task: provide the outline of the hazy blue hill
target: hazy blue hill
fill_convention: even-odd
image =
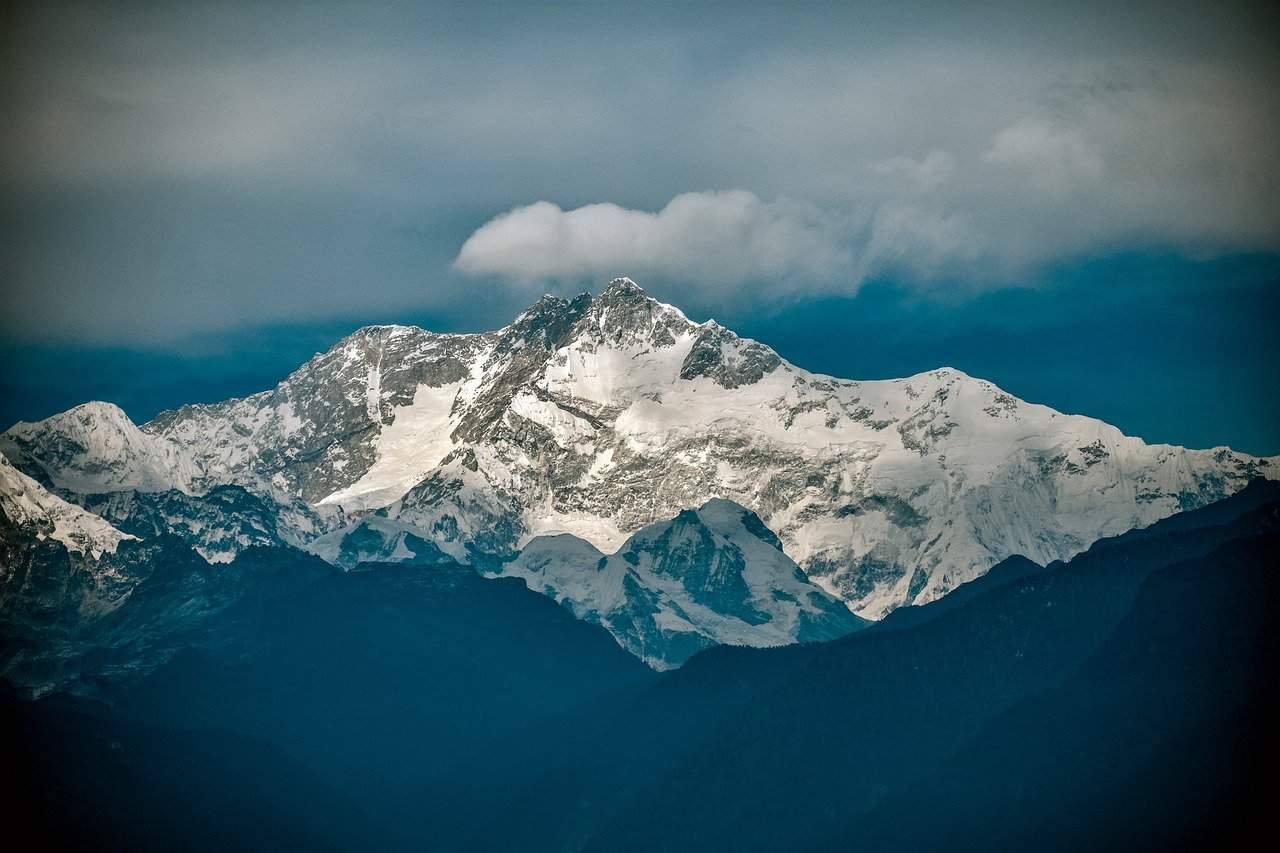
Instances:
[[[984,575],[960,586],[942,598],[926,604],[901,607],[893,611],[884,619],[871,626],[874,630],[895,630],[917,626],[957,608],[989,591],[1046,570],[1045,568],[1022,556],[1015,555],[1000,562]]]
[[[716,647],[659,677],[608,636],[514,579],[487,580],[460,566],[373,565],[347,575],[320,568],[303,555],[274,548],[248,552],[233,564],[234,602],[199,618],[187,649],[136,686],[109,694],[114,710],[71,719],[63,708],[27,704],[12,712],[40,744],[76,730],[42,760],[43,816],[56,821],[59,808],[98,838],[131,838],[146,808],[195,811],[190,826],[240,827],[271,807],[280,834],[320,832],[337,847],[523,850],[1017,849],[1027,847],[1165,847],[1224,838],[1250,821],[1250,773],[1274,756],[1274,740],[1261,736],[1278,709],[1269,683],[1275,660],[1276,553],[1280,553],[1280,501],[1254,487],[1231,499],[1098,545],[1068,563],[1039,568],[1015,562],[996,579],[971,586],[950,603],[920,608],[921,619],[820,644],[764,649]],[[211,598],[202,574],[181,561],[148,577],[113,630],[169,625],[193,603]],[[118,730],[161,751],[130,747],[120,761],[101,762],[101,739]],[[85,781],[130,789],[138,805],[84,802]],[[248,780],[248,804],[224,794],[230,779]],[[297,797],[257,791],[258,778],[300,791]],[[322,830],[336,813],[361,837]],[[247,847],[271,846],[272,837],[248,835]],[[182,838],[182,825],[169,821],[163,838]]]
[[[182,847],[187,831],[201,848],[308,846],[312,834],[332,848],[349,849],[371,832],[379,845],[416,849],[436,840],[435,814],[447,815],[473,762],[550,718],[648,683],[657,676],[601,628],[585,623],[517,579],[484,579],[467,566],[373,565],[346,574],[291,548],[251,548],[227,565],[209,566],[176,540],[156,550],[153,570],[117,611],[93,624],[75,661],[87,674],[75,687],[103,696],[103,704],[5,701],[5,712],[19,724],[40,807],[22,822],[70,823],[68,840],[119,839],[126,847]],[[188,824],[145,817],[153,809],[192,815]],[[131,672],[173,655],[145,678]],[[342,815],[342,832],[326,830],[332,815]],[[115,741],[127,745],[125,754],[105,748]],[[110,791],[96,799],[88,794],[96,786]],[[247,831],[259,821],[272,825],[260,832]],[[244,830],[239,844],[227,841]]]
[[[1230,523],[1252,509],[1257,509],[1280,500],[1280,482],[1256,479],[1230,500],[1212,503],[1196,511],[1181,513],[1162,520],[1157,524],[1098,541],[1089,549],[1099,551],[1115,546],[1131,546],[1142,539],[1163,538],[1179,532],[1190,532]],[[1047,570],[1022,556],[1015,555],[1002,561],[981,577],[961,585],[944,597],[926,604],[899,608],[871,627],[877,630],[899,629],[916,626],[952,610],[993,589]]]
[[[349,797],[267,743],[220,731],[198,731],[122,720],[89,703],[60,701],[20,702],[9,695],[0,701],[0,744],[10,782],[0,810],[8,838],[36,840],[45,850],[189,850],[212,851],[276,849],[344,850],[357,849],[378,831]]]
[[[1064,690],[1129,625],[1142,620],[1160,625],[1158,636],[1182,634],[1183,645],[1203,643],[1208,656],[1233,654],[1255,662],[1259,655],[1237,634],[1189,618],[1204,602],[1266,594],[1247,585],[1273,568],[1276,540],[1260,539],[1231,559],[1213,549],[1276,529],[1277,507],[1245,499],[1235,507],[1215,507],[1215,521],[1245,513],[1228,524],[1195,528],[1182,523],[1166,535],[1155,529],[1109,543],[1063,566],[997,587],[917,627],[899,631],[872,631],[822,645],[765,651],[711,649],[653,687],[641,701],[621,711],[580,751],[567,756],[514,808],[533,836],[554,839],[547,847],[582,846],[591,849],[796,849],[841,839],[867,815],[880,814],[886,827],[925,819],[953,793],[919,788],[944,771],[946,760],[977,740],[993,721],[1052,690]],[[1155,657],[1132,654],[1117,658],[1121,681],[1157,694],[1156,685],[1179,683]],[[1096,707],[1063,712],[1069,722],[1078,711],[1083,732],[1132,717],[1133,694],[1100,694]],[[1164,589],[1178,606],[1149,604],[1146,581],[1178,563],[1194,566],[1194,581]],[[1171,739],[1200,718],[1159,721],[1155,739]],[[1047,731],[1033,755],[1053,765],[1060,748]],[[1087,776],[1063,779],[1077,798],[1092,790]],[[1033,802],[1028,822],[1062,816]],[[961,825],[971,843],[983,847],[981,827]],[[1213,671],[1201,667],[1182,674],[1213,684]],[[1223,695],[1214,713],[1232,715],[1240,709]],[[1265,668],[1237,675],[1242,683],[1261,683]],[[996,783],[976,771],[965,783],[980,788]],[[1129,767],[1161,757],[1134,749]],[[1120,751],[1138,742],[1099,739]],[[575,811],[560,804],[586,804]]]
[[[988,722],[974,738],[944,760],[936,771],[883,802],[854,824],[832,849],[919,850],[946,846],[952,849],[1221,849],[1248,837],[1249,827],[1262,821],[1265,784],[1278,753],[1272,726],[1277,697],[1272,675],[1280,646],[1274,625],[1280,588],[1275,562],[1280,536],[1270,534],[1229,542],[1208,555],[1155,572],[1144,584],[1134,607],[1112,637],[1071,677],[1058,687],[1029,698]],[[919,804],[928,804],[927,820],[903,821]]]
[[[180,721],[189,728],[227,729],[267,740],[357,797],[369,811],[395,823],[450,809],[447,804],[473,762],[494,758],[493,747],[517,731],[535,730],[541,721],[654,679],[655,674],[623,649],[601,628],[587,624],[517,580],[485,580],[466,567],[377,564],[346,574],[334,575],[260,605],[250,620],[230,608],[225,616],[242,636],[225,653],[194,651],[173,660],[120,700],[121,713],[147,721]],[[412,846],[428,826],[387,826]]]

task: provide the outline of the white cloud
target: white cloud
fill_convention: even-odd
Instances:
[[[913,54],[866,59],[855,69],[820,62],[762,66],[718,89],[716,104],[668,144],[644,146],[655,159],[678,150],[688,159],[672,173],[752,192],[684,194],[654,214],[667,197],[607,177],[585,193],[572,173],[555,192],[558,197],[610,197],[617,202],[564,210],[548,203],[515,208],[472,234],[455,263],[456,270],[517,281],[598,279],[626,272],[717,289],[751,283],[750,293],[852,292],[869,278],[884,277],[926,290],[950,285],[968,290],[1035,283],[1045,266],[1118,249],[1178,250],[1196,257],[1280,247],[1280,166],[1267,153],[1280,130],[1269,104],[1277,99],[1255,80],[1210,66],[1030,61],[1015,74],[996,57],[944,58]],[[615,150],[627,151],[647,126],[627,123]]]
[[[954,156],[944,150],[935,150],[918,160],[902,155],[896,156],[871,164],[870,168],[874,173],[903,176],[919,193],[929,193],[935,191],[947,181],[955,171],[956,163]]]
[[[610,203],[592,204],[566,211],[546,200],[504,212],[478,229],[464,244],[453,265],[464,274],[495,276],[520,285],[600,281],[618,275],[665,279],[693,289],[689,296],[707,299],[747,287],[751,295],[768,298],[819,292],[855,292],[866,280],[889,273],[924,287],[946,275],[986,276],[1005,259],[990,256],[992,244],[966,215],[923,200],[895,200],[853,209],[826,209],[783,199],[767,202],[744,190],[681,194],[656,213],[629,209]]]
[[[1065,191],[1082,182],[1097,180],[1103,173],[1103,159],[1078,128],[1056,127],[1035,119],[1025,119],[996,133],[989,148],[983,157],[986,161],[1024,170],[1036,186],[1055,191]]]
[[[849,273],[852,263],[849,218],[813,206],[781,199],[766,203],[750,192],[738,191],[684,193],[674,198],[656,213],[627,209],[611,203],[592,204],[566,211],[545,200],[514,209],[487,222],[464,243],[454,266],[464,273],[497,276],[520,282],[592,279],[623,273],[658,276],[717,286],[802,279],[828,281]]]
[[[988,241],[965,216],[938,208],[905,202],[891,202],[883,205],[876,210],[862,250],[859,281],[883,271],[891,270],[918,284],[931,282],[946,271],[972,273],[972,265],[988,254]]]

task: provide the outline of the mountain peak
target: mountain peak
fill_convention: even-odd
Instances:
[[[664,313],[672,313],[684,318],[684,314],[674,306],[660,301],[649,294],[633,280],[626,277],[619,277],[610,281],[595,300],[595,304],[602,307],[622,305],[637,306],[648,306],[652,309],[659,309]]]
[[[608,298],[620,295],[633,295],[648,298],[646,292],[633,280],[627,277],[619,277],[611,280],[601,293],[601,298]]]
[[[498,332],[498,342],[495,351],[499,356],[532,344],[543,350],[556,347],[557,343],[589,308],[591,298],[585,294],[570,300],[545,294],[524,311],[509,325]]]
[[[54,423],[67,423],[76,422],[88,424],[99,420],[111,423],[132,423],[125,412],[116,404],[105,401],[90,401],[75,406],[65,411],[33,424]]]
[[[615,278],[590,303],[590,310],[583,319],[578,332],[597,342],[620,347],[639,345],[664,348],[674,344],[677,337],[692,330],[695,326],[681,311],[650,296],[630,278]],[[591,299],[585,294],[581,299]]]
[[[104,553],[114,553],[121,541],[138,538],[122,532],[100,517],[51,493],[33,479],[14,467],[4,454],[0,454],[0,520],[6,519],[12,524],[33,529],[37,539],[53,539],[62,543],[68,551],[84,553],[96,560]]]
[[[528,317],[542,314],[551,311],[558,311],[568,304],[568,300],[548,293],[544,293],[518,316],[512,325],[518,324],[522,320]]]
[[[712,320],[700,326],[697,336],[682,365],[680,375],[682,379],[710,378],[727,390],[758,382],[782,364],[781,358],[770,348],[755,341],[741,338],[735,333]]]
[[[0,436],[0,449],[17,468],[51,485],[83,493],[110,491],[119,489],[164,490],[180,484],[186,474],[177,463],[172,447],[141,430],[118,405],[94,400],[37,422],[20,422]]]
[[[529,587],[554,597],[584,619],[602,624],[626,648],[660,670],[678,666],[699,650],[718,644],[768,646],[835,638],[864,625],[845,605],[810,581],[782,549],[779,540],[754,513],[730,499],[712,498],[697,508],[687,508],[667,520],[648,525],[629,537],[619,550],[607,556],[588,543],[569,534],[539,537],[493,574],[521,577]]]

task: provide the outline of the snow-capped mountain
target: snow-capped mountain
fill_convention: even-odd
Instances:
[[[696,323],[620,278],[597,296],[543,297],[507,327],[491,333],[445,336],[406,326],[365,327],[309,361],[271,391],[213,405],[186,406],[137,428],[115,407],[95,402],[35,424],[19,424],[0,436],[0,449],[27,473],[72,495],[118,491],[205,493],[219,485],[237,485],[284,506],[300,500],[320,519],[299,535],[332,559],[351,532],[375,518],[380,529],[414,536],[456,559],[483,564],[509,557],[536,537],[569,532],[603,552],[615,552],[636,531],[720,496],[756,512],[810,578],[862,616],[877,619],[901,604],[931,601],[1014,553],[1042,563],[1069,557],[1097,540],[1233,493],[1254,476],[1280,477],[1280,460],[1255,458],[1223,448],[1200,451],[1145,443],[1093,418],[1064,414],[1017,399],[989,383],[946,368],[899,380],[854,382],[810,373],[712,321]]]
[[[209,563],[227,563],[248,547],[285,545],[302,548],[345,517],[340,514],[318,512],[298,498],[271,499],[236,485],[219,485],[202,494],[193,495],[174,489],[156,492],[133,490],[75,496],[81,506],[141,539],[168,533],[186,542]]]
[[[657,668],[677,667],[700,649],[719,644],[766,646],[834,639],[865,625],[842,602],[811,583],[794,561],[783,553],[781,542],[754,513],[729,500],[713,499],[696,510],[684,510],[671,520],[646,526],[629,538],[619,551],[607,557],[591,544],[568,533],[536,537],[515,558],[490,574],[519,577],[531,588],[555,598],[585,620],[604,625],[624,647]]]
[[[0,671],[10,674],[22,667],[37,647],[56,646],[64,639],[64,634],[85,619],[94,619],[115,610],[153,569],[151,551],[136,537],[118,529],[105,520],[53,494],[0,456]]]
[[[78,493],[109,492],[128,490],[158,491],[173,488],[189,491],[193,490],[192,469],[187,457],[177,446],[137,427],[119,407],[109,403],[89,402],[36,423],[19,422],[0,436],[0,450],[17,466],[31,472],[42,484]]]
[[[102,518],[51,493],[31,478],[17,469],[4,457],[0,455],[0,513],[12,524],[40,540],[49,539],[62,543],[69,552],[82,554],[96,560],[107,554],[114,553],[121,541],[136,538],[121,531]],[[0,573],[11,567],[0,565]]]

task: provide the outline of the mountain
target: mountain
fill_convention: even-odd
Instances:
[[[0,673],[13,684],[36,695],[63,688],[94,694],[98,680],[128,680],[149,672],[195,639],[208,617],[235,603],[242,606],[264,590],[280,591],[336,569],[316,557],[274,544],[281,533],[273,524],[289,511],[233,486],[217,487],[198,497],[174,491],[151,493],[129,492],[76,496],[95,513],[66,501],[0,458]]]
[[[69,632],[75,631],[83,622],[101,618],[114,611],[151,572],[154,546],[118,529],[99,517],[58,497],[0,457],[0,671],[8,674],[60,646]]]
[[[876,627],[823,643],[768,648],[710,647],[671,672],[653,673],[607,635],[513,578],[486,579],[458,564],[383,564],[343,573],[291,549],[251,548],[227,565],[210,566],[198,557],[145,579],[117,612],[174,612],[194,576],[258,578],[255,592],[204,618],[187,649],[140,679],[110,682],[93,708],[55,696],[31,704],[0,693],[5,743],[26,786],[4,803],[11,832],[33,826],[88,848],[116,839],[142,847],[271,849],[298,839],[340,849],[526,850],[1163,849],[1241,847],[1268,827],[1267,775],[1279,754],[1271,722],[1280,708],[1272,677],[1277,654],[1275,554],[1280,546],[1280,483],[1256,481],[1234,497],[1101,542],[1064,564],[1012,564],[957,596],[909,610],[934,611],[930,618]],[[699,510],[712,530],[724,503]]]
[[[32,704],[0,696],[0,746],[17,781],[0,806],[0,816],[9,832],[40,839],[46,847],[63,851],[99,851],[105,846],[144,851],[194,850],[209,851],[286,849],[292,847],[329,851],[354,850],[377,829],[347,796],[265,742],[223,732],[188,731],[172,725],[144,724],[115,717],[97,703],[74,702],[58,697]]]
[[[3,586],[0,637],[11,641],[0,646],[0,672],[37,695],[60,689],[95,694],[97,680],[137,680],[191,644],[218,645],[209,621],[226,609],[242,609],[265,589],[277,594],[341,569],[363,572],[380,561],[456,573],[460,565],[445,552],[397,522],[374,516],[327,543],[338,549],[323,560],[295,549],[272,545],[271,516],[243,489],[223,486],[197,499],[174,492],[86,496],[86,505],[118,515],[136,536],[116,531],[127,543],[120,553],[85,558],[52,539],[41,547],[34,528],[15,531],[10,545],[22,570]],[[865,625],[835,598],[810,582],[756,516],[730,501],[717,500],[636,533],[619,553],[607,558],[588,543],[566,534],[534,539],[514,560],[489,564],[489,578],[511,577],[565,605],[578,618],[607,628],[619,645],[659,670],[679,665],[700,650],[719,643],[760,646],[819,641],[844,635]],[[229,556],[190,544],[194,515],[174,517],[173,512],[196,508],[207,522],[200,537],[208,546],[208,531],[233,532],[252,543]],[[261,522],[256,527],[219,526],[234,514]],[[68,504],[67,509],[112,530],[102,519]],[[112,593],[109,601],[97,605],[99,587]],[[28,479],[33,491],[59,501]],[[225,504],[235,512],[214,512]]]
[[[890,631],[875,628],[822,644],[771,649],[713,648],[697,656],[638,696],[566,719],[535,743],[512,744],[494,764],[475,768],[473,796],[494,772],[508,773],[509,798],[483,804],[505,820],[460,844],[537,850],[1018,849],[1173,849],[1190,846],[1226,846],[1266,823],[1266,774],[1279,751],[1269,723],[1280,706],[1271,676],[1277,657],[1275,554],[1280,547],[1280,486],[1258,483],[1248,500],[1222,502],[1212,526],[1156,526],[1102,543],[1072,560],[990,587],[931,619]],[[463,812],[457,822],[475,823],[475,812]]]
[[[650,525],[633,534],[617,552],[607,557],[590,544],[569,534],[536,537],[513,559],[491,574],[523,578],[526,584],[568,606],[579,618],[605,626],[622,646],[657,668],[677,667],[699,650],[718,644],[768,646],[827,640],[847,634],[865,624],[837,599],[812,583],[783,551],[781,542],[754,513],[729,500],[713,499],[696,510],[684,510],[671,520]]]
[[[289,546],[301,549],[345,518],[339,514],[318,512],[299,499],[283,496],[269,497],[235,485],[220,485],[200,494],[189,494],[175,489],[153,492],[134,490],[74,495],[83,508],[103,518],[122,530],[139,538],[173,535],[187,543],[210,563],[229,562],[246,549],[257,546]]]
[[[60,691],[93,697],[141,679],[189,647],[217,647],[236,644],[238,635],[213,619],[230,609],[233,614],[250,612],[266,597],[291,594],[317,578],[339,571],[321,560],[288,548],[251,548],[240,553],[232,562],[212,565],[178,538],[166,535],[149,540],[124,542],[116,554],[96,561],[84,559],[53,541],[33,547],[31,540],[19,540],[16,552],[23,555],[14,574],[18,581],[6,583],[0,617],[0,675],[23,694],[38,696]]]
[[[509,741],[533,740],[572,710],[602,706],[652,683],[655,673],[623,649],[600,627],[587,624],[515,579],[484,579],[464,565],[381,564],[330,574],[229,607],[209,619],[201,633],[207,640],[176,656],[142,680],[118,685],[108,696],[118,717],[150,726],[180,726],[188,731],[231,734],[267,744],[273,751],[299,763],[359,806],[376,827],[372,846],[408,849],[435,848],[439,823],[459,805],[456,779],[471,779],[470,768]],[[501,774],[486,781],[489,797],[504,789]]]
[[[597,296],[545,297],[495,333],[446,335],[398,325],[363,328],[298,369],[275,388],[246,398],[167,412],[138,428],[116,407],[94,402],[38,423],[19,423],[0,436],[0,449],[17,467],[70,500],[103,492],[179,493],[200,498],[219,486],[238,486],[307,523],[278,519],[276,528],[335,560],[350,533],[364,526],[428,541],[452,559],[484,565],[510,558],[536,537],[568,532],[611,554],[639,530],[717,497],[740,503],[776,532],[787,555],[816,583],[864,618],[879,619],[898,606],[930,602],[1016,553],[1042,565],[1071,557],[1098,540],[1232,494],[1254,477],[1280,477],[1280,463],[1219,448],[1199,451],[1145,443],[1095,419],[1062,413],[1017,399],[985,381],[945,368],[898,380],[850,381],[810,373],[712,321],[696,323],[620,278]],[[239,547],[240,536],[218,534],[213,549],[222,559]],[[375,546],[388,554],[415,555],[415,549]]]
[[[920,850],[942,847],[978,849],[1240,849],[1268,825],[1267,780],[1280,750],[1270,722],[1280,707],[1280,696],[1265,674],[1273,670],[1280,647],[1274,625],[1277,582],[1273,562],[1280,538],[1274,534],[1231,541],[1202,558],[1175,563],[1146,580],[1132,609],[1106,642],[1061,685],[1026,699],[986,722],[960,749],[837,834],[824,849]],[[933,803],[929,822],[904,822],[901,817],[919,802]],[[955,838],[972,839],[965,845],[950,844]]]
[[[115,552],[121,541],[134,538],[112,526],[102,518],[51,493],[38,483],[12,466],[6,458],[0,455],[0,513],[12,526],[25,529],[39,540],[50,539],[58,541],[69,551],[87,555],[94,559]]]
[[[7,830],[38,829],[60,849],[99,849],[108,841],[149,849],[278,849],[316,843],[322,849],[431,849],[437,825],[423,816],[449,810],[451,778],[502,740],[535,737],[547,719],[641,688],[656,676],[597,626],[588,625],[514,579],[485,580],[466,566],[377,565],[343,573],[295,550],[254,548],[225,565],[209,566],[200,559],[153,574],[92,638],[104,642],[89,658],[138,650],[109,645],[113,637],[133,636],[135,646],[161,642],[160,625],[176,647],[171,657],[141,678],[105,678],[96,704],[52,694],[32,704],[0,693],[1,742],[20,776],[19,794],[0,805]],[[224,607],[191,605],[216,603],[228,575],[238,575],[242,589]],[[501,779],[491,779],[491,793],[501,789]]]

